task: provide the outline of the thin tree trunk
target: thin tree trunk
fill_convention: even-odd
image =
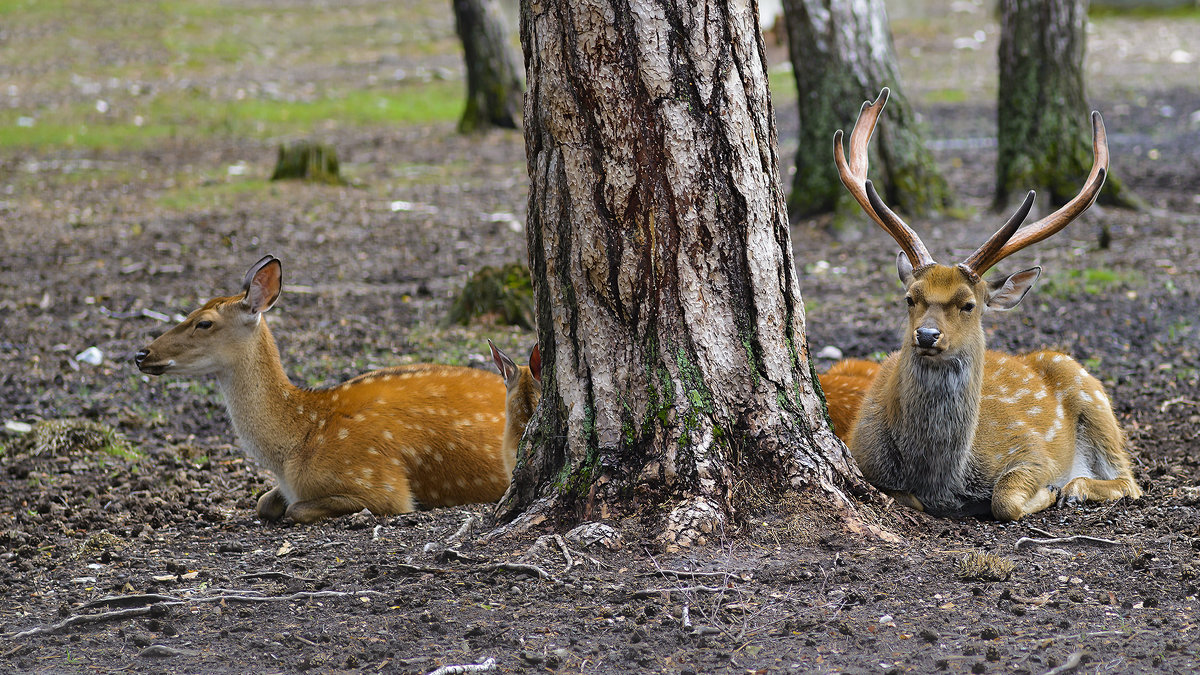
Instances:
[[[530,187],[528,233],[543,359],[543,397],[500,514],[529,522],[548,515],[589,519],[620,513],[663,514],[657,525],[670,545],[703,542],[724,526],[745,490],[812,489],[815,503],[856,523],[847,491],[866,490],[846,450],[829,430],[811,373],[782,190],[778,178],[774,119],[767,91],[764,51],[754,4],[631,0],[525,0],[522,4],[522,35],[529,81],[525,129]]]
[[[895,209],[914,216],[942,210],[951,203],[948,188],[924,143],[924,133],[902,91],[897,61],[882,0],[783,0],[789,47],[799,96],[800,131],[795,174],[788,204],[792,214],[803,216],[837,210],[857,214],[859,209],[840,184],[830,153],[832,134],[854,120],[862,103],[874,97],[884,85],[892,90],[887,121],[878,128],[877,155],[870,164],[879,174],[876,186]]]
[[[1001,28],[999,58],[997,186],[993,202],[996,208],[1005,211],[1029,189],[1037,189],[1050,201],[1041,207],[1063,204],[1077,193],[1092,164],[1092,153],[1089,110],[1086,98],[1083,66],[1086,43],[1087,0],[1000,0]],[[1100,197],[1102,202],[1130,205],[1137,204],[1110,173]]]
[[[463,44],[468,90],[466,107],[459,124],[459,130],[464,133],[485,130],[491,127],[517,128],[522,105],[523,87],[519,63],[516,51],[509,41],[509,34],[501,10],[495,0],[452,0],[457,32]]]

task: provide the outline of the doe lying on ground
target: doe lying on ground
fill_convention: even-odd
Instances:
[[[489,345],[494,362],[503,378],[507,390],[505,410],[506,419],[502,444],[503,450],[502,454],[510,464],[505,468],[511,476],[519,442],[540,400],[542,392],[540,347],[535,344],[530,353],[528,366],[518,366],[489,340]]]
[[[294,386],[284,373],[277,348],[263,315],[279,298],[282,282],[281,262],[268,255],[253,266],[244,278],[242,295],[213,298],[136,355],[137,366],[147,374],[216,375],[241,446],[275,476],[279,484],[259,498],[257,512],[264,520],[275,521],[285,515],[302,524],[368,509],[378,515],[408,512],[416,508],[497,501],[508,487],[514,460],[503,451],[505,384],[496,374],[472,368],[435,365],[412,365],[373,371],[326,389],[307,389]]]
[[[880,364],[860,359],[844,359],[836,363],[826,372],[818,375],[820,385],[825,397],[829,417],[835,434],[848,446],[852,443],[854,425],[863,400],[880,368]]]
[[[850,449],[866,479],[904,503],[938,515],[991,514],[999,520],[1015,520],[1059,502],[1137,498],[1142,494],[1132,476],[1124,437],[1102,384],[1068,356],[1047,350],[1015,357],[987,350],[981,320],[983,311],[1015,308],[1039,276],[1040,266],[987,282],[980,277],[1000,260],[1061,230],[1092,204],[1103,185],[1108,165],[1108,150],[1101,116],[1092,113],[1094,163],[1082,191],[1056,212],[1019,230],[1033,203],[1033,191],[1010,220],[966,260],[952,267],[936,263],[916,233],[884,204],[867,177],[869,139],[889,93],[886,87],[874,103],[865,102],[850,138],[850,156],[847,162],[839,130],[835,135],[835,156],[841,179],[871,219],[891,235],[901,247],[896,266],[906,290],[908,322],[902,347],[884,362],[861,406]]]

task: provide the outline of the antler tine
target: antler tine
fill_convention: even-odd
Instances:
[[[983,257],[978,251],[971,257],[981,256],[977,264],[972,266],[973,271],[981,275],[1001,260],[1024,248],[1048,238],[1064,228],[1092,205],[1098,196],[1107,175],[1109,164],[1109,156],[1106,133],[1101,114],[1096,111],[1092,112],[1094,162],[1086,181],[1078,194],[1055,212],[1019,230],[994,255]]]
[[[891,90],[884,86],[875,102],[864,102],[850,137],[850,157],[848,162],[842,142],[843,131],[837,130],[834,136],[834,156],[841,181],[869,217],[889,234],[900,246],[914,267],[921,267],[935,262],[927,249],[913,230],[881,202],[876,193],[875,199],[882,208],[875,207],[868,193],[874,190],[867,179],[868,161],[868,146],[879,116],[888,99]]]
[[[1000,260],[997,256],[1005,244],[1009,241],[1028,215],[1034,203],[1035,192],[1030,190],[1022,204],[1003,226],[961,264],[972,275],[976,277],[980,276],[995,263],[989,261],[993,259]]]

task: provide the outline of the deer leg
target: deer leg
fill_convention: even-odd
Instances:
[[[1028,515],[1045,509],[1056,502],[1058,491],[1046,485],[1046,481],[1040,479],[1039,474],[1027,467],[1023,467],[1011,470],[1001,475],[994,488],[992,499],[992,513],[995,518],[1002,521],[1014,521]]]
[[[1059,501],[1060,505],[1074,505],[1089,501],[1111,501],[1126,497],[1135,499],[1141,496],[1141,490],[1131,478],[1123,477],[1108,480],[1085,477],[1078,477],[1069,482],[1062,489],[1062,493]]]
[[[257,503],[257,513],[264,521],[273,522],[279,520],[284,514],[288,506],[278,486],[261,495]]]
[[[287,515],[297,523],[310,524],[320,520],[358,512],[366,508],[362,502],[354,498],[343,495],[333,495],[294,503],[287,508]]]

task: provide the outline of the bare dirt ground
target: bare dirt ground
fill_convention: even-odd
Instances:
[[[1007,270],[1041,263],[1046,275],[1019,310],[988,320],[990,345],[1006,350],[1060,347],[1106,382],[1130,441],[1143,500],[1045,511],[1016,524],[932,518],[895,508],[882,516],[905,541],[895,545],[857,539],[805,519],[802,504],[762,504],[709,547],[667,554],[643,534],[639,520],[609,522],[624,538],[619,550],[572,537],[483,539],[486,504],[382,518],[360,514],[313,526],[259,523],[253,505],[271,479],[241,453],[211,382],[144,378],[132,365],[132,354],[171,324],[161,319],[237,289],[245,269],[267,251],[284,260],[285,293],[270,317],[287,369],[300,384],[332,383],[371,367],[432,360],[487,366],[485,337],[513,354],[526,353],[532,333],[483,325],[458,328],[441,324],[455,290],[479,266],[524,260],[525,167],[519,134],[457,138],[452,123],[330,131],[355,186],[239,185],[269,175],[273,143],[239,138],[164,140],[141,150],[3,150],[0,178],[0,422],[87,419],[119,430],[124,445],[88,432],[0,435],[0,670],[7,672],[429,672],[442,665],[496,661],[497,672],[674,673],[897,672],[1196,672],[1199,668],[1200,506],[1200,90],[1172,60],[1171,43],[1200,45],[1200,19],[1098,21],[1090,44],[1101,57],[1092,96],[1111,132],[1114,172],[1153,207],[1141,213],[1095,208],[1067,231],[1003,264]],[[986,36],[977,54],[917,21],[897,24],[897,43],[947,175],[963,200],[962,217],[917,225],[937,257],[968,253],[1002,220],[986,210],[994,159],[994,95],[981,78],[995,45],[994,21],[979,13],[957,17]],[[873,231],[857,242],[837,243],[808,221],[792,232],[813,352],[832,344],[849,356],[872,357],[896,347],[899,299],[892,243]],[[973,551],[993,552],[1015,564],[1001,582],[966,579],[959,564]],[[777,110],[785,166],[794,150],[795,106],[780,100]],[[950,71],[976,99],[938,103]],[[379,64],[368,62],[321,76],[364,80]],[[74,358],[91,345],[104,354],[98,366]],[[1102,223],[1113,231],[1110,248],[1097,248]],[[1072,535],[1106,540],[1029,541]]]

